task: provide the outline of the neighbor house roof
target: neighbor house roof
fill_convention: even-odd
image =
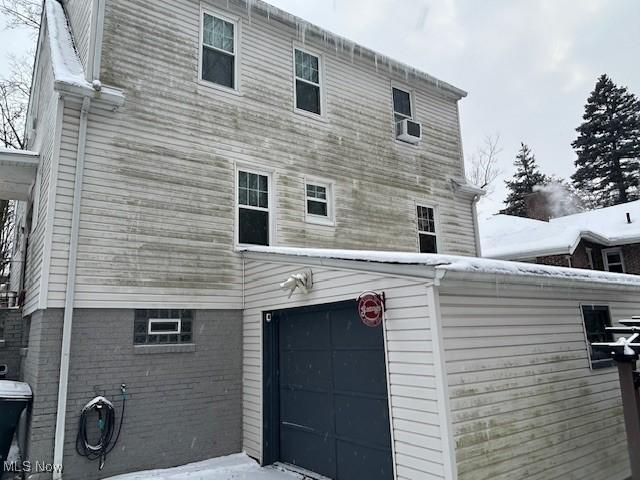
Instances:
[[[482,255],[488,258],[520,260],[552,255],[572,255],[582,239],[587,240],[606,246],[614,246],[633,243],[640,243],[640,201],[633,202],[553,219],[548,222],[506,215],[496,215],[479,221]],[[630,216],[631,224],[627,219],[627,212]]]

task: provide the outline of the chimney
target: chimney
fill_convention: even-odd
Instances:
[[[528,218],[544,221],[549,221],[553,216],[551,211],[552,207],[548,194],[543,191],[536,191],[525,196],[526,214]]]
[[[631,216],[629,212],[627,212],[626,215],[627,223],[629,224],[633,223],[632,222]]]

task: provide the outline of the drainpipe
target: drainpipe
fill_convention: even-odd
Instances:
[[[93,0],[92,5],[91,32],[90,37],[89,54],[87,62],[86,75],[86,80],[90,83],[99,80],[100,75],[102,48],[104,29],[105,5],[105,0]]]
[[[69,252],[62,339],[58,397],[54,453],[54,464],[62,465],[63,461],[67,401],[69,366],[74,303],[75,303],[75,290],[77,255],[80,222],[81,198],[82,194],[86,144],[86,136],[89,110],[91,99],[84,98],[80,114],[80,118],[76,167]],[[61,472],[56,472],[53,476],[54,480],[59,480],[63,477]]]
[[[474,226],[474,230],[476,246],[476,253],[477,257],[482,257],[482,248],[480,240],[479,224],[478,217],[477,209],[477,205],[480,199],[480,195],[476,195],[473,200],[472,207],[472,213]]]

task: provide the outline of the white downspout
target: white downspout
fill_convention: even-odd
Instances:
[[[476,253],[477,257],[482,257],[482,251],[481,238],[479,230],[479,223],[478,218],[477,205],[481,197],[478,195],[476,195],[473,200],[472,207],[472,211],[474,230],[476,246]]]
[[[87,61],[86,76],[86,80],[90,83],[100,79],[101,59],[104,28],[105,4],[104,0],[93,0],[92,5],[90,38],[89,53],[89,57]]]
[[[63,326],[57,411],[54,452],[54,464],[62,465],[63,461],[69,370],[72,327],[75,298],[76,269],[80,219],[81,203],[85,157],[88,116],[91,99],[84,98],[80,114],[77,157],[75,173],[75,179],[69,252]],[[60,480],[63,472],[55,472],[53,476],[54,480]]]

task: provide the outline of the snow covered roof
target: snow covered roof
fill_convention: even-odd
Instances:
[[[39,154],[35,152],[20,150],[0,148],[0,199],[5,200],[20,200],[24,201],[28,200],[31,187],[34,183],[39,163]]]
[[[62,5],[58,0],[45,0],[45,13],[48,42],[56,90],[69,93],[97,98],[120,107],[124,102],[124,95],[120,90],[108,87],[104,87],[98,82],[87,82],[83,66],[75,47],[71,30]]]
[[[613,246],[640,242],[640,200],[633,202],[553,219],[547,222],[505,215],[496,215],[479,222],[480,235],[483,256],[488,258],[511,259],[528,259],[542,256],[572,254],[583,238],[607,246]],[[630,213],[632,223],[627,223],[627,213]]]
[[[438,88],[448,92],[459,98],[466,97],[467,92],[415,68],[372,50],[293,15],[267,3],[261,0],[242,0],[246,5],[250,18],[253,12],[261,14],[268,20],[275,19],[296,29],[303,42],[308,37],[315,37],[324,43],[327,48],[331,48],[338,52],[349,54],[352,58],[367,57],[374,61],[376,68],[403,76],[408,81],[414,78],[424,81]]]
[[[237,251],[248,257],[260,257],[303,258],[307,261],[314,260],[321,264],[329,260],[362,262],[370,265],[377,264],[389,267],[389,273],[411,275],[410,266],[426,271],[433,271],[432,277],[438,276],[436,272],[450,272],[497,275],[519,277],[532,277],[540,279],[556,279],[624,286],[640,287],[640,276],[589,270],[585,270],[490,259],[447,255],[372,251],[322,249],[282,247],[269,247],[252,246],[238,248]]]

